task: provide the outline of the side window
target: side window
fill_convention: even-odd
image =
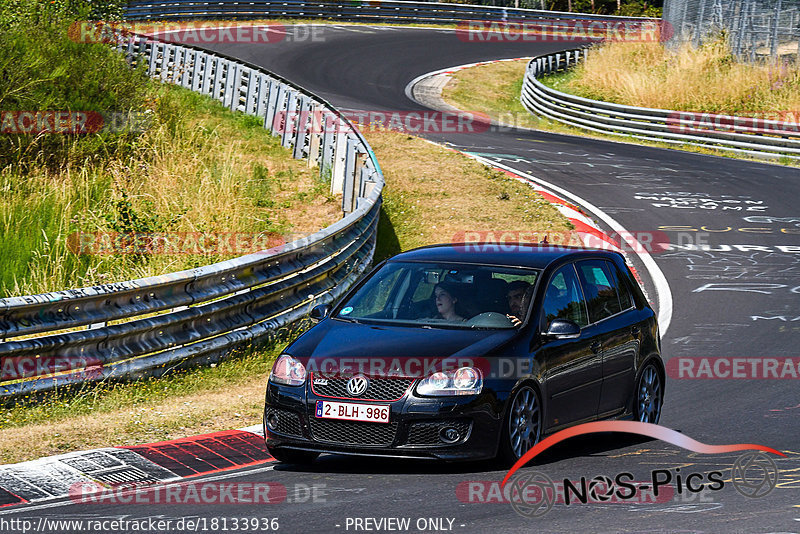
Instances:
[[[553,276],[547,286],[544,299],[543,308],[546,329],[555,318],[572,320],[581,327],[585,327],[589,323],[586,310],[586,304],[573,265],[569,264],[559,269]]]
[[[591,322],[596,322],[615,314],[621,311],[619,298],[614,277],[611,272],[608,262],[601,260],[585,260],[577,263],[578,272],[582,282],[589,312],[589,318]]]
[[[633,301],[629,286],[624,277],[617,266],[612,264],[609,264],[610,269],[615,280],[620,302],[621,310],[627,310],[633,306]]]

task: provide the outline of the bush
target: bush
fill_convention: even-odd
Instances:
[[[123,57],[105,44],[82,44],[69,39],[68,32],[71,22],[94,13],[91,3],[59,0],[51,4],[21,0],[11,0],[0,9],[0,111],[46,111],[95,112],[100,114],[140,112],[145,109],[151,84],[143,71],[133,73]],[[0,136],[0,169],[11,165],[24,172],[40,166],[54,169],[72,161],[90,162],[99,155],[124,154],[136,137],[136,133],[103,131],[95,134],[80,135],[41,134],[37,135],[7,134]]]

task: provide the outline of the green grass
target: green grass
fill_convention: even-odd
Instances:
[[[0,134],[0,297],[43,292],[137,278],[206,265],[232,256],[216,254],[183,255],[77,254],[68,246],[75,233],[230,232],[268,235],[296,233],[308,234],[330,224],[340,217],[335,198],[328,193],[329,184],[304,162],[292,160],[290,151],[263,129],[261,119],[230,111],[208,97],[149,79],[143,71],[131,69],[122,55],[103,44],[81,44],[70,40],[67,30],[76,13],[26,0],[16,0],[0,8],[0,109],[6,111],[64,110],[97,112],[136,113],[147,119],[141,131],[104,132],[82,135]]]

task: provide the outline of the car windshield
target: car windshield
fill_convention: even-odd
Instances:
[[[388,262],[377,272],[353,295],[339,307],[335,317],[350,320],[407,324],[432,327],[465,328],[513,328],[525,321],[538,271],[529,269],[468,264],[403,262]]]

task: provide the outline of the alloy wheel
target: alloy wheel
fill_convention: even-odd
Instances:
[[[517,458],[521,457],[539,441],[541,425],[541,411],[539,402],[536,392],[530,387],[526,386],[519,390],[514,398],[509,416],[509,429],[510,448]]]
[[[650,364],[643,371],[639,381],[639,386],[637,389],[637,409],[638,421],[657,424],[660,418],[662,402],[662,391],[660,375],[654,365]]]

